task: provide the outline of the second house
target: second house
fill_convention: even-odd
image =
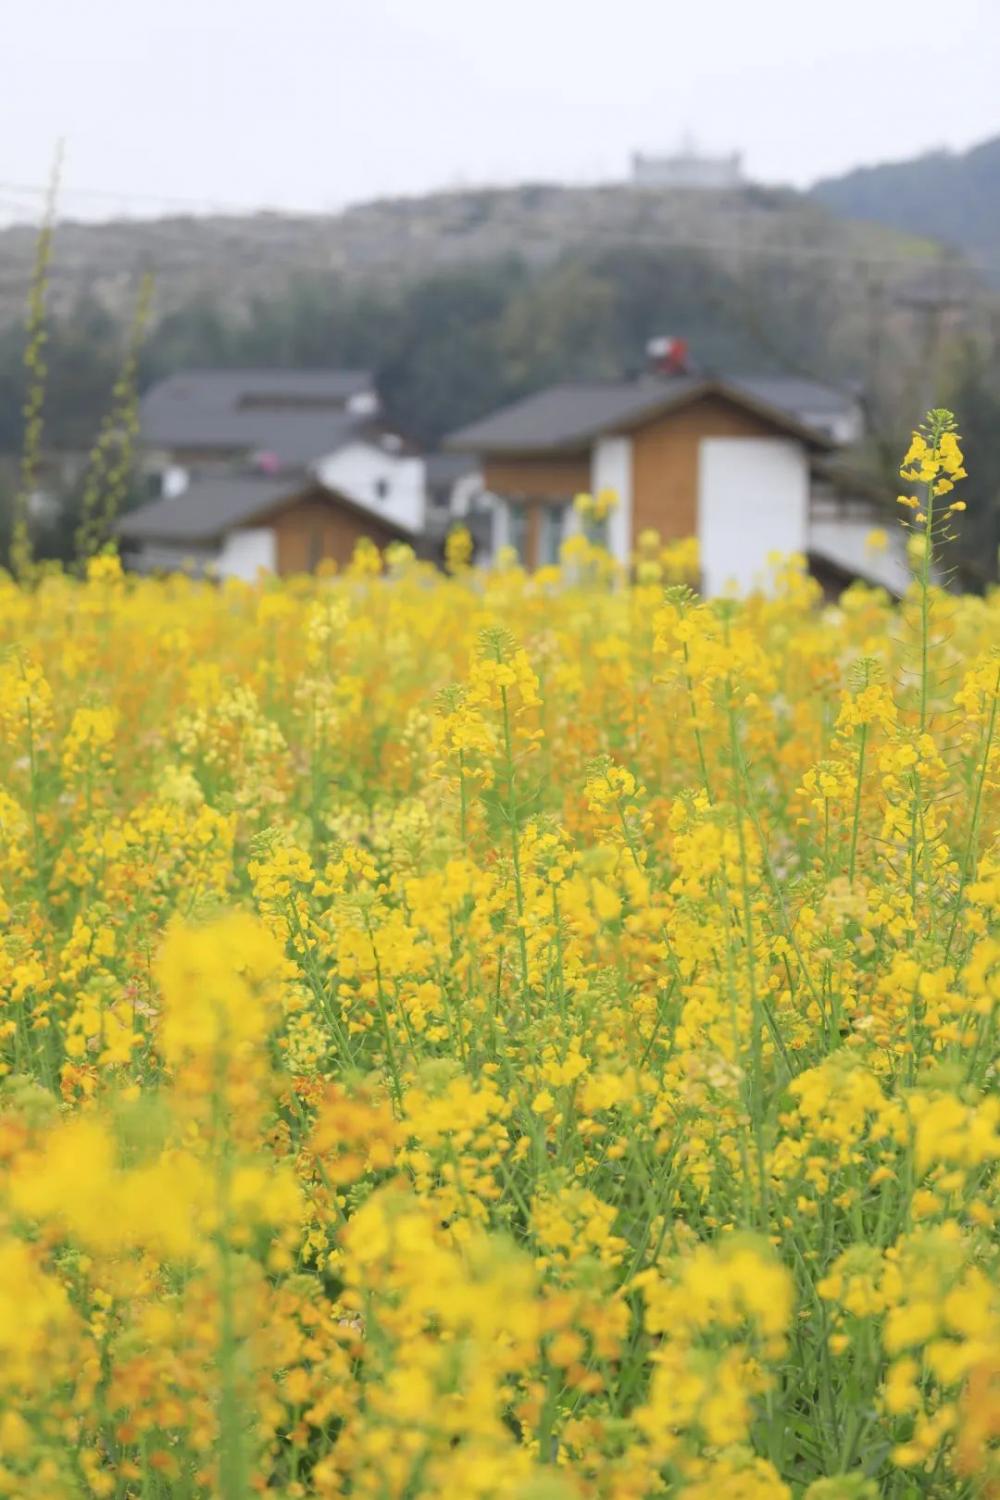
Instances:
[[[579,525],[572,502],[579,492],[614,491],[618,502],[607,520],[606,545],[627,566],[643,531],[656,531],[664,542],[695,535],[699,543],[703,591],[711,596],[732,587],[745,591],[765,581],[772,554],[807,553],[819,573],[828,567],[881,581],[865,555],[864,539],[877,517],[849,512],[823,472],[828,454],[860,436],[861,414],[854,398],[815,382],[780,376],[704,376],[667,365],[631,380],[567,383],[545,389],[450,435],[448,447],[478,456],[484,490],[492,500],[494,550],[511,545],[529,569],[558,561],[560,543]]]

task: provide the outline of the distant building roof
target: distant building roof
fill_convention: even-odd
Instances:
[[[632,154],[632,180],[639,186],[678,188],[706,188],[727,189],[741,186],[743,182],[741,154],[737,153],[716,156],[701,154],[692,147],[686,147],[675,153],[664,155],[650,155],[638,152]]]
[[[476,472],[477,464],[474,455],[458,451],[429,453],[424,458],[427,489],[435,494],[450,490],[459,479]]]
[[[707,378],[695,375],[643,376],[631,381],[569,383],[548,387],[450,435],[446,446],[457,451],[492,453],[572,452],[586,447],[600,435],[630,430],[651,419],[711,394],[736,403],[818,449],[831,448],[830,438],[809,425],[806,414],[817,409],[810,403],[799,404],[798,398],[814,383],[793,381],[778,377],[745,377]]]
[[[256,515],[265,513],[295,493],[287,478],[282,481],[271,477],[264,478],[255,475],[215,477],[198,479],[176,497],[156,499],[121,516],[117,524],[118,535],[127,540],[150,539],[209,543],[237,525],[245,523]]]
[[[729,384],[745,390],[756,398],[804,419],[807,414],[837,416],[853,411],[858,400],[854,394],[823,383],[802,377],[786,375],[756,375],[730,374],[725,377]]]
[[[286,465],[303,465],[341,445],[350,435],[372,419],[378,407],[371,373],[357,370],[281,370],[236,369],[183,371],[155,384],[141,399],[139,413],[141,438],[146,446],[171,449],[240,450],[267,449]]]
[[[199,478],[178,496],[154,500],[122,516],[117,523],[116,534],[125,541],[171,542],[209,545],[236,527],[245,525],[305,495],[318,496],[405,536],[411,535],[406,528],[379,515],[341,492],[322,485],[315,480],[297,486],[290,481],[256,475]]]

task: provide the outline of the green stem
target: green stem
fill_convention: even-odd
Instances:
[[[859,831],[868,734],[869,726],[867,722],[861,725],[860,732],[857,778],[854,803],[848,873],[849,883],[853,887],[855,875],[857,850]]]
[[[991,708],[973,804],[969,829],[962,861],[960,881],[945,950],[945,962],[949,958],[962,906],[965,891],[975,863],[984,787],[997,719],[998,705],[1000,701],[1000,666],[993,687]]]
[[[510,831],[517,917],[518,938],[523,990],[526,995],[528,987],[528,956],[524,921],[525,909],[521,871],[516,799],[515,795],[516,773],[513,754],[509,706],[507,690],[504,685],[501,689],[502,712],[507,790],[507,815]]]
[[[225,1102],[226,1040],[223,1035],[216,1061],[216,1077],[213,1095],[213,1123],[217,1161],[216,1174],[218,1226],[217,1230],[220,1312],[218,1367],[221,1387],[218,1410],[219,1449],[219,1493],[222,1500],[245,1500],[248,1493],[248,1476],[245,1459],[240,1401],[236,1375],[237,1347],[231,1240],[231,1205],[232,1151]]]

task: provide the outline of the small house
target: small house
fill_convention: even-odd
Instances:
[[[121,519],[118,529],[127,563],[136,569],[166,569],[186,564],[231,576],[252,577],[260,567],[282,573],[313,570],[322,561],[346,562],[362,535],[382,546],[395,539],[416,543],[426,529],[427,481],[423,457],[385,423],[371,375],[364,371],[235,369],[182,371],[154,385],[142,398],[139,415],[142,465],[152,499]]]
[[[868,506],[865,526],[854,498],[842,515],[837,491],[822,476],[831,453],[861,433],[857,400],[815,382],[776,376],[704,376],[683,371],[651,372],[630,380],[560,384],[540,391],[450,435],[449,448],[478,455],[484,489],[493,499],[493,547],[512,546],[529,569],[557,561],[562,542],[580,525],[572,503],[579,492],[614,491],[618,502],[607,520],[606,544],[617,560],[628,565],[643,531],[656,531],[665,542],[693,535],[699,540],[703,591],[711,596],[734,586],[744,591],[763,581],[774,553],[831,554],[831,564],[894,587],[900,559],[869,556],[862,539],[878,522],[878,513]]]
[[[195,480],[179,495],[164,496],[122,516],[116,527],[126,564],[133,571],[147,573],[187,570],[197,574],[253,580],[261,569],[283,575],[314,571],[323,563],[348,564],[359,541],[365,537],[382,549],[394,541],[415,542],[416,531],[387,516],[383,517],[315,477],[297,485],[258,474],[208,476]]]
[[[196,369],[178,372],[154,384],[140,399],[139,430],[144,467],[152,496],[182,487],[188,474],[245,466],[255,454],[264,454],[281,469],[300,469],[330,451],[378,417],[380,407],[372,376],[363,370]]]

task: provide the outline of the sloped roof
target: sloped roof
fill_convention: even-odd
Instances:
[[[311,480],[304,484],[254,474],[199,478],[179,496],[154,500],[123,515],[116,525],[117,535],[126,541],[176,542],[208,545],[218,540],[228,531],[251,522],[306,495],[321,498],[375,522],[380,526],[408,537],[410,532],[398,523],[375,513],[344,494]]]
[[[477,466],[474,455],[457,452],[434,452],[426,454],[424,459],[427,488],[434,492],[449,490],[457,481],[465,476],[476,472]]]
[[[567,449],[586,446],[593,437],[631,419],[662,400],[663,390],[651,392],[644,383],[604,382],[566,382],[542,390],[498,410],[448,436],[445,446],[456,451],[514,452],[541,449]],[[701,383],[692,378],[678,377],[672,384],[674,394],[694,389]]]
[[[833,446],[829,437],[808,425],[802,411],[785,402],[790,392],[767,388],[764,377],[705,378],[691,374],[666,377],[645,376],[632,381],[568,383],[552,386],[500,410],[450,435],[445,444],[449,449],[469,452],[521,454],[536,452],[569,452],[585,448],[600,435],[633,429],[644,422],[709,394],[734,402],[819,450]]]
[[[818,381],[791,375],[730,374],[725,377],[727,383],[745,391],[760,400],[802,418],[808,414],[833,416],[849,414],[856,408],[857,398],[851,393]]]
[[[166,541],[210,542],[232,528],[292,497],[297,492],[287,480],[254,476],[211,477],[196,480],[181,495],[154,500],[121,516],[116,526],[119,536],[126,539],[153,538]]]
[[[237,450],[264,449],[275,452],[284,464],[303,464],[335,449],[372,419],[370,414],[348,412],[350,397],[374,393],[373,379],[369,372],[350,370],[242,370],[197,370],[178,373],[154,385],[141,399],[139,412],[141,439],[149,447]]]

